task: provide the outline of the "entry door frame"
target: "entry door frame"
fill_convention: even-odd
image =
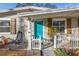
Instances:
[[[35,22],[40,21],[42,21],[43,23],[43,27],[42,25],[43,29],[42,28],[43,32],[43,37],[44,39],[44,21],[42,19],[34,21],[34,38],[35,36]]]

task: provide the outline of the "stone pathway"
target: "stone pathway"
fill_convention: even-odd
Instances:
[[[53,51],[53,47],[48,47],[50,48],[47,48],[43,50],[42,49],[43,56],[55,56],[54,52]]]

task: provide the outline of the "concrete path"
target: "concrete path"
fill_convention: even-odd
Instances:
[[[48,47],[50,48],[47,48],[43,50],[42,49],[43,56],[55,56],[53,49],[53,47]]]
[[[27,52],[27,56],[41,56],[41,54],[40,50],[28,50]]]

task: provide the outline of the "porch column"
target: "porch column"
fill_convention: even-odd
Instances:
[[[48,39],[48,19],[45,18],[43,21],[43,25],[44,29],[43,28],[44,34],[44,38]]]
[[[25,37],[28,37],[24,35],[26,35],[26,27],[27,29],[24,17],[18,17],[17,22],[16,26],[17,24],[17,34],[19,30],[20,32],[21,30],[23,37],[22,38],[23,40],[21,41],[27,42],[27,38]]]
[[[27,50],[31,50],[31,42],[32,38],[31,31],[32,26],[31,28],[31,22],[30,18],[27,17],[26,16],[24,21],[25,23],[25,36],[28,41],[28,46]]]
[[[19,30],[19,26],[20,22],[19,23],[20,19],[21,18],[17,17],[16,24],[16,32],[17,34]]]

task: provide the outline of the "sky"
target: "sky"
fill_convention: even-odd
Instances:
[[[52,3],[55,4],[58,8],[62,8],[75,7],[79,7],[79,3]],[[2,10],[14,8],[16,7],[16,3],[0,3],[0,10]]]
[[[14,8],[16,7],[16,3],[0,3],[0,10],[2,10]]]

